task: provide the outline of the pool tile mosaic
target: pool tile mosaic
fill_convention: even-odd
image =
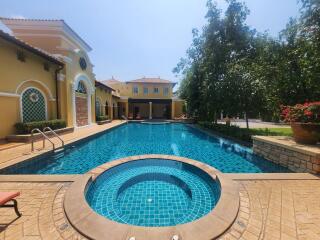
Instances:
[[[220,185],[204,172],[191,165],[170,160],[164,160],[150,159],[131,162],[112,168],[98,177],[89,187],[86,194],[86,198],[90,206],[98,213],[117,222],[135,225],[152,227],[159,226],[171,226],[185,223],[193,221],[209,213],[216,204],[220,196]]]
[[[0,171],[0,174],[78,174],[85,173],[102,164],[113,160],[130,156],[150,154],[155,154],[174,155],[197,160],[212,166],[224,173],[259,173],[290,172],[289,170],[257,156],[253,155],[251,150],[221,138],[215,138],[188,126],[184,124],[177,124],[151,125],[135,123],[130,123],[97,136],[67,148],[64,152],[48,155],[15,165],[7,169]]]

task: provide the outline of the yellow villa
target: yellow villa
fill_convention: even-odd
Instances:
[[[149,78],[143,77],[143,78],[125,82],[114,79],[107,80],[102,82],[114,88],[120,96],[117,108],[119,109],[119,116],[125,116],[129,119],[174,119],[180,117],[183,113],[183,106],[185,102],[173,96],[173,89],[176,83],[159,78]]]
[[[176,83],[158,78],[145,78],[124,82],[113,79],[106,81],[97,81],[93,72],[93,66],[88,55],[91,50],[90,46],[62,20],[15,19],[7,18],[0,18],[0,21],[12,32],[9,34],[1,31],[0,38],[0,66],[7,66],[0,69],[0,108],[7,114],[0,114],[0,139],[4,139],[9,135],[16,133],[14,125],[19,122],[25,123],[39,121],[47,121],[60,119],[65,122],[66,127],[77,128],[91,125],[96,122],[96,118],[103,116],[111,120],[119,118],[138,119],[172,119],[182,116],[184,102],[173,97],[173,89]]]
[[[97,91],[97,98],[107,99],[112,107],[112,89],[104,84],[97,84],[93,70],[93,66],[88,56],[91,47],[82,39],[62,20],[33,20],[0,18],[1,22],[11,30],[12,34],[1,32],[0,39],[1,44],[0,51],[0,64],[7,67],[0,69],[1,82],[0,87],[0,108],[9,114],[1,115],[0,140],[15,132],[14,124],[18,122],[27,122],[58,119],[65,120],[67,127],[78,127],[87,126],[95,122],[96,112],[95,100]],[[114,117],[111,113],[110,118]]]

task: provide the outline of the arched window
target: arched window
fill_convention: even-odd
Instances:
[[[100,116],[103,115],[101,109],[102,111],[101,106],[101,104],[100,99],[97,98],[95,103],[96,115],[96,116]]]
[[[87,91],[84,83],[82,82],[84,81],[79,81],[76,91],[76,92],[84,94],[87,94]]]
[[[21,101],[22,111],[22,121],[25,122],[30,122],[46,120],[46,101],[44,95],[37,89],[33,88],[29,88],[23,92],[22,95]]]

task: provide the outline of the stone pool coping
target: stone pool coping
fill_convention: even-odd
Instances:
[[[305,145],[297,143],[292,139],[294,138],[283,136],[252,136],[253,140],[257,140],[258,141],[272,144],[290,150],[296,151],[298,152],[316,157],[320,157],[320,146],[319,144],[315,145]]]
[[[1,157],[0,166],[0,170],[22,162],[31,160],[38,157],[43,156],[43,157],[53,152],[52,148],[50,144],[49,145],[48,143],[46,148],[39,151],[37,151],[25,153],[25,147],[29,148],[30,143],[25,143],[22,145],[20,145],[16,147],[18,152],[22,152],[20,156],[9,159],[5,159],[7,158],[6,154],[2,153],[7,150],[4,150],[0,151],[0,159]],[[83,141],[86,141],[99,135],[105,133],[121,126],[127,123],[127,121],[114,121],[114,123],[109,123],[112,125],[107,125],[99,126],[97,125],[98,128],[101,128],[88,133],[84,136],[74,136],[73,138],[69,139],[65,139],[64,135],[59,136],[62,137],[65,142],[65,148],[71,145],[79,143]],[[36,148],[39,143],[41,147],[42,143],[42,140],[38,140],[40,141],[35,142]],[[91,129],[91,125],[87,127],[83,128],[84,129]],[[77,135],[76,130],[71,134],[73,134]],[[23,150],[20,150],[20,148],[23,148]]]
[[[64,206],[65,212],[68,219],[75,229],[90,239],[115,239],[113,240],[128,239],[134,236],[137,240],[142,239],[155,239],[164,240],[171,239],[174,235],[178,235],[180,239],[187,240],[201,239],[204,240],[215,239],[224,233],[232,225],[238,214],[239,208],[239,192],[238,185],[219,171],[210,166],[200,162],[186,158],[166,155],[154,155],[145,155],[122,158],[102,165],[92,170],[87,174],[73,183],[65,195]],[[160,159],[180,161],[197,167],[209,174],[213,179],[218,180],[221,186],[221,195],[217,204],[213,210],[203,217],[195,221],[180,225],[169,227],[142,227],[118,223],[110,220],[96,213],[88,204],[85,198],[85,191],[90,182],[105,171],[111,168],[124,163],[142,159]]]

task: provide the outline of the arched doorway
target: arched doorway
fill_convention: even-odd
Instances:
[[[88,113],[88,94],[87,89],[84,82],[81,80],[80,82],[79,80],[77,87],[75,91],[76,93],[75,99],[76,115],[76,122],[77,126],[84,126],[89,124]]]
[[[103,115],[102,108],[101,100],[98,98],[96,98],[95,104],[95,108],[96,112],[95,110],[96,114],[96,117],[101,116]]]
[[[22,122],[27,122],[42,121],[47,119],[47,104],[45,96],[39,89],[32,87],[31,87],[24,90],[21,95],[21,118]]]
[[[73,90],[73,126],[78,127],[79,127],[92,124],[92,113],[91,106],[92,100],[91,100],[95,90],[92,81],[84,74],[78,74],[75,78],[75,79],[72,86]]]
[[[109,112],[109,106],[108,101],[106,101],[105,106],[105,115],[109,117],[110,119]]]

